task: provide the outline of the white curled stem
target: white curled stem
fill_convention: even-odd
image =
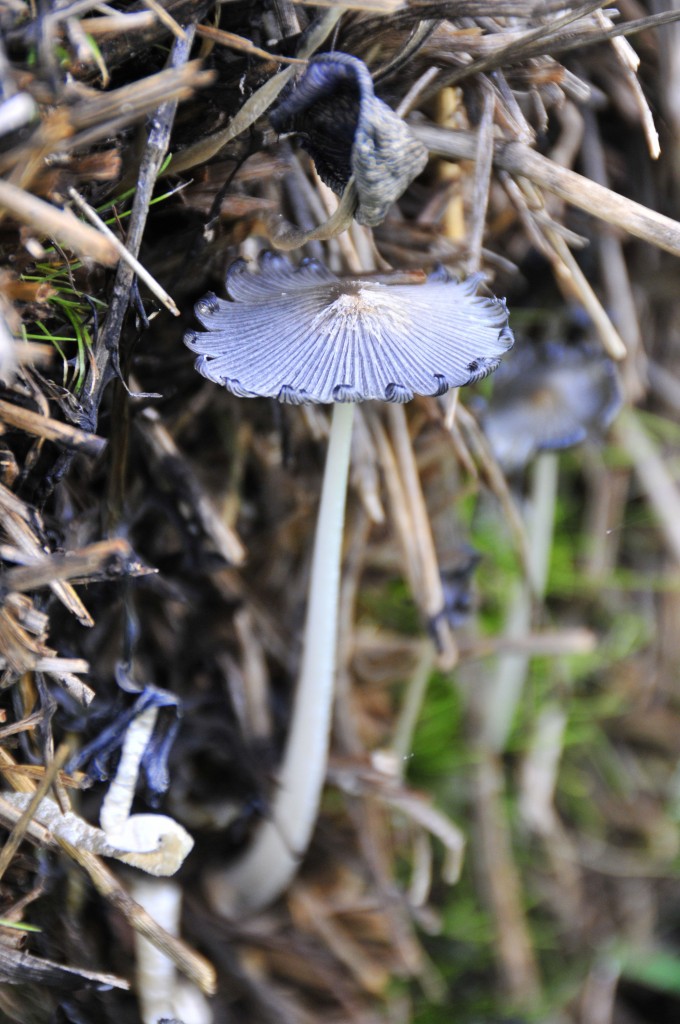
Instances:
[[[214,880],[212,894],[225,913],[254,912],[276,899],[290,883],[307,848],[316,819],[326,773],[334,695],[338,608],[343,531],[354,409],[353,404],[335,404],[333,412],[313,553],[301,669],[293,704],[290,728],[269,817],[259,828],[252,844],[242,859]]]
[[[43,799],[35,810],[34,820],[48,829],[56,839],[88,852],[114,858],[156,876],[167,876],[176,873],[193,846],[193,839],[180,824],[170,817],[159,814],[130,814],[141,761],[156,724],[158,708],[153,706],[147,708],[134,718],[127,729],[118,768],[101,808],[100,819],[101,828],[96,828],[72,811],[63,812],[60,806],[48,796]],[[24,811],[29,805],[35,794],[22,792],[5,795],[5,800]]]
[[[155,705],[143,710],[131,723],[126,732],[119,763],[116,774],[103,801],[100,813],[100,823],[103,830],[107,835],[115,836],[129,819],[141,762],[143,756],[156,724],[158,709]]]

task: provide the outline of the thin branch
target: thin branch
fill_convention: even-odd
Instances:
[[[89,421],[95,423],[101,396],[113,370],[118,369],[118,346],[124,320],[128,307],[135,270],[130,264],[121,262],[118,269],[106,322],[95,349],[93,365],[86,387],[88,398],[86,408]],[[158,174],[166,154],[177,105],[177,99],[170,99],[159,107],[151,121],[151,127],[139,172],[126,243],[127,252],[136,258],[139,252],[148,214],[149,205]],[[193,27],[188,31],[185,39],[175,39],[171,53],[170,64],[174,69],[186,63],[194,37]]]
[[[33,435],[65,446],[79,452],[94,456],[101,454],[107,443],[105,439],[62,422],[36,413],[0,399],[0,422],[19,429]]]
[[[118,262],[119,252],[108,238],[103,237],[101,233],[78,220],[70,210],[59,208],[6,181],[0,180],[0,218],[5,210],[13,219],[29,226],[34,230],[38,238],[52,237],[84,259],[91,259],[106,266],[113,266]]]
[[[111,242],[118,252],[122,261],[127,264],[132,276],[137,275],[166,307],[175,316],[180,316],[180,312],[171,296],[160,285],[139,261],[108,227],[91,206],[80,196],[74,188],[70,187],[68,191],[71,198],[82,212]]]
[[[494,149],[494,164],[515,175],[524,176],[574,206],[676,256],[680,256],[680,223],[621,195],[567,168],[562,167],[519,142],[496,142]],[[427,146],[431,154],[451,160],[475,160],[478,135],[471,132],[456,132],[434,126],[414,125],[410,126],[414,135]]]

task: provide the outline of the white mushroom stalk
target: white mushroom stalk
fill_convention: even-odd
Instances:
[[[511,640],[526,635],[531,626],[535,601],[542,598],[546,587],[553,533],[558,484],[558,461],[554,452],[603,435],[622,405],[622,396],[614,363],[600,352],[587,345],[568,346],[551,343],[518,350],[504,364],[494,383],[493,404],[483,416],[483,427],[493,452],[506,474],[515,474],[523,470],[532,458],[531,490],[526,515],[527,534],[529,538],[528,580],[517,581],[507,599],[504,637]],[[499,753],[505,749],[526,680],[530,658],[522,652],[506,652],[499,657],[494,676],[483,690],[484,714],[483,738],[490,748]]]
[[[333,701],[336,660],[338,605],[344,517],[354,414],[354,405],[335,404],[334,408],[313,553],[302,658],[284,755],[277,778],[278,787],[269,818],[260,827],[248,852],[223,878],[217,889],[223,896],[223,906],[231,912],[257,909],[273,901],[290,883],[307,848],[315,822],[326,773]]]
[[[326,773],[333,702],[339,585],[345,499],[351,447],[353,403],[370,399],[404,403],[417,394],[434,396],[487,375],[513,343],[504,302],[475,295],[480,276],[458,284],[443,272],[435,272],[425,283],[410,285],[351,279],[341,280],[316,261],[305,261],[296,269],[282,257],[264,253],[254,274],[242,260],[231,267],[226,280],[231,303],[209,295],[196,306],[196,315],[207,331],[187,334],[186,344],[199,354],[196,368],[240,397],[267,396],[293,405],[308,402],[335,403],[315,539],[300,675],[292,709],[291,722],[269,818],[261,824],[251,846],[239,861],[211,879],[211,896],[221,911],[231,916],[260,909],[281,894],[290,883],[307,848],[315,822]]]
[[[193,983],[179,975],[176,964],[155,944],[140,931],[134,931],[134,941],[136,956],[136,991],[142,1024],[158,1024],[163,1021],[183,1020],[196,1024],[213,1024],[214,1017],[209,1005],[201,991]],[[129,879],[129,887],[132,897],[167,933],[176,938],[180,936],[182,889],[176,881],[168,879],[151,879],[139,874]]]

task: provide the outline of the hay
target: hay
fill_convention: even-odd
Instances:
[[[0,857],[0,1015],[22,1023],[157,1020],[266,1022],[539,1020],[594,1024],[661,1024],[678,1018],[678,635],[677,416],[680,403],[676,258],[680,255],[677,11],[651,13],[634,0],[619,4],[473,0],[305,4],[155,0],[137,4],[9,2],[0,10],[0,673],[0,775],[23,800],[0,799],[5,845]],[[238,399],[197,375],[182,340],[195,302],[211,289],[222,295],[226,265],[278,245],[324,261],[339,275],[401,273],[409,284],[442,263],[457,276],[483,271],[494,294],[506,295],[518,346],[584,340],[616,361],[625,408],[610,435],[563,454],[543,451],[525,471],[505,477],[483,428],[494,380],[456,398],[418,398],[406,407],[366,404],[357,414],[345,540],[333,742],[325,796],[310,848],[286,896],[255,916],[230,920],[219,911],[225,868],[244,852],[273,805],[300,657],[311,547],[328,425],[325,410]],[[397,111],[429,154],[427,166],[372,231],[353,222],[353,180],[338,201],[296,138],[276,135],[266,114],[315,52],[342,50],[367,62],[378,96]],[[188,829],[196,845],[167,892],[182,921],[159,925],[133,869],[109,863],[40,824],[42,802],[94,830],[126,737],[144,700],[157,700],[159,729],[145,751],[135,810],[165,814]],[[153,978],[163,971],[165,993],[153,994]]]

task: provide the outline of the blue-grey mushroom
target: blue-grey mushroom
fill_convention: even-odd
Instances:
[[[383,221],[391,204],[399,198],[416,176],[422,172],[428,160],[428,151],[413,135],[402,119],[385,103],[375,96],[370,71],[359,58],[340,52],[319,54],[311,59],[304,71],[283,94],[279,103],[270,113],[271,124],[280,132],[295,132],[313,159],[320,176],[337,194],[341,194],[353,175],[358,198],[355,216],[359,223],[373,227]]]
[[[517,350],[506,362],[494,380],[493,401],[482,417],[483,427],[494,454],[506,472],[518,472],[538,451],[563,449],[581,443],[589,437],[600,437],[614,419],[621,406],[622,398],[615,365],[611,360],[588,345],[567,346],[554,343],[527,347]]]
[[[335,403],[314,544],[301,665],[288,734],[270,814],[241,860],[212,878],[211,898],[224,914],[240,914],[260,908],[278,896],[290,882],[307,847],[315,821],[326,771],[333,695],[342,536],[354,403],[372,399],[403,403],[418,395],[441,395],[450,388],[475,381],[494,369],[513,341],[504,301],[476,295],[479,275],[459,284],[440,270],[418,285],[391,284],[368,279],[341,279],[315,260],[304,261],[295,269],[285,257],[265,253],[254,271],[242,260],[233,265],[227,275],[228,302],[209,294],[196,305],[196,315],[206,331],[189,333],[184,340],[199,356],[195,366],[204,376],[243,397],[263,396],[294,404],[310,402]]]
[[[282,256],[265,253],[254,273],[243,260],[233,264],[227,275],[228,302],[209,294],[196,305],[196,316],[207,331],[188,333],[185,343],[199,355],[196,366],[200,373],[241,397],[271,397],[290,404],[376,400],[407,402],[415,395],[441,395],[451,388],[477,381],[497,367],[501,357],[514,343],[503,301],[476,295],[480,274],[459,283],[437,270],[422,284],[387,284],[364,279],[340,279],[316,260],[306,260],[296,269]]]
[[[473,609],[473,603],[472,584],[474,573],[482,558],[481,554],[470,547],[461,545],[457,553],[457,564],[440,569],[444,599],[444,605],[441,614],[449,623],[452,628],[460,627],[466,620]]]

